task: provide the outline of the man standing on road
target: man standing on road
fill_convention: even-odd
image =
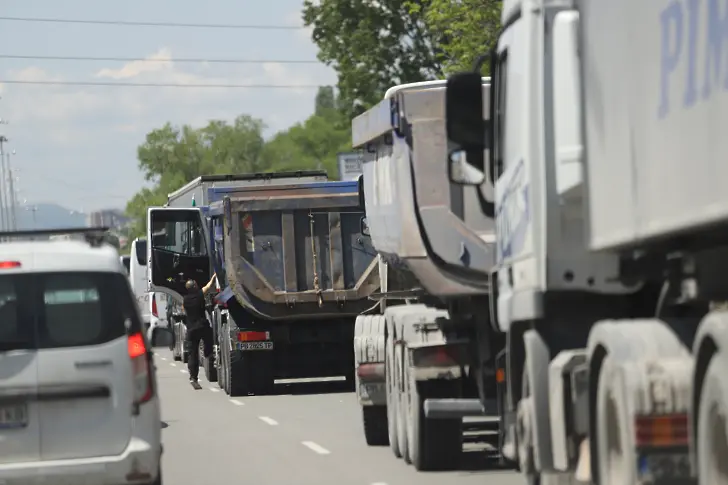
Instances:
[[[190,279],[186,282],[185,287],[188,293],[184,296],[183,307],[186,317],[185,321],[186,331],[186,341],[189,346],[189,354],[188,365],[190,382],[195,386],[198,380],[199,366],[199,345],[202,340],[204,344],[204,354],[206,358],[210,356],[212,352],[212,329],[206,315],[205,295],[210,291],[216,279],[216,274],[213,274],[212,278],[201,290],[195,280]]]

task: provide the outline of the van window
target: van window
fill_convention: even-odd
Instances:
[[[135,247],[136,249],[136,256],[138,264],[142,266],[146,266],[147,262],[147,243],[146,239],[141,239],[136,241]]]
[[[19,295],[24,294],[27,289],[21,286],[22,282],[14,275],[0,276],[0,352],[12,350],[24,350],[34,348],[34,322],[28,314],[20,309]]]
[[[99,345],[123,336],[128,332],[136,332],[142,330],[138,315],[125,276],[115,273],[67,272],[63,273],[42,273],[9,275],[0,277],[0,350],[65,348],[78,346]]]

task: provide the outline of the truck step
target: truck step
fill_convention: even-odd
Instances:
[[[425,399],[424,406],[425,417],[429,419],[452,419],[475,416],[487,416],[486,411],[478,399]]]

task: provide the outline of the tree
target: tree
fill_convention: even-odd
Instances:
[[[335,69],[338,75],[339,107],[346,116],[350,118],[379,102],[387,89],[393,85],[440,78],[442,74],[442,68],[435,48],[440,42],[427,28],[423,18],[424,10],[413,8],[412,3],[426,4],[430,1],[415,2],[408,0],[381,0],[374,2],[363,0],[305,0],[303,15],[305,26],[313,26],[313,40],[319,48],[318,58]]]
[[[351,147],[351,135],[350,120],[346,119],[341,112],[336,109],[339,102],[332,87],[321,87],[318,92],[315,102],[315,113],[305,121],[297,124],[273,137],[265,146],[263,158],[273,171],[308,169],[325,169],[331,179],[337,176],[336,154],[341,151],[348,151]]]
[[[500,30],[500,16],[502,8],[502,0],[460,0],[456,2],[451,0],[429,0],[428,4],[425,9],[421,2],[410,2],[411,10],[423,16],[428,28],[440,41],[439,59],[443,66],[443,70],[448,73],[472,69],[475,61],[480,55],[487,54],[493,48]],[[490,70],[487,62],[482,72],[486,75]]]
[[[168,123],[161,128],[152,131],[146,135],[145,141],[137,150],[138,164],[147,181],[153,182],[154,187],[141,189],[127,204],[126,214],[134,220],[131,237],[139,237],[146,233],[146,207],[163,205],[167,200],[167,195],[200,175],[264,171],[268,168],[263,161],[262,154],[265,143],[262,133],[265,127],[262,121],[242,114],[231,124],[216,120],[210,121],[204,128],[196,129],[188,125],[175,127]]]

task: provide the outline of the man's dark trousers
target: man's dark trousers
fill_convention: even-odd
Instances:
[[[212,353],[212,328],[208,326],[203,326],[201,327],[197,327],[187,330],[186,337],[189,347],[188,369],[190,374],[190,377],[196,380],[198,378],[199,370],[199,349],[200,341],[202,341],[204,345],[204,352],[205,358],[209,358]]]

